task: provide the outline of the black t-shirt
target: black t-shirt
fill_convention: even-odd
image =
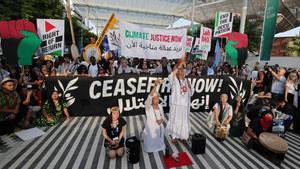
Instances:
[[[122,130],[122,127],[126,125],[126,121],[122,118],[119,118],[119,122],[117,126],[114,129],[111,125],[111,122],[110,122],[107,117],[102,124],[102,126],[105,130],[106,129],[107,134],[110,138],[112,140],[117,137],[119,137],[120,134]],[[117,139],[121,139],[120,140],[119,145],[120,146],[116,148],[124,147],[124,137],[120,138]],[[108,140],[105,141],[108,142]]]

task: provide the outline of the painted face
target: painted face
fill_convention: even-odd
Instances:
[[[113,111],[111,112],[112,114],[112,120],[114,121],[118,120],[120,115],[119,111]]]
[[[51,96],[52,100],[58,100],[59,96],[59,93],[55,91],[56,92],[53,92]]]
[[[2,85],[2,88],[10,92],[14,91],[15,87],[15,83],[11,81],[7,82]]]

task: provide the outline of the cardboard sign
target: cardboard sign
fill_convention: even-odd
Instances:
[[[198,51],[198,55],[196,57],[203,60],[207,60],[208,52],[210,51],[211,47],[212,31],[212,29],[205,27],[201,27],[200,33],[199,44]]]
[[[41,49],[41,53],[44,54],[50,54],[56,56],[63,56],[64,54],[64,20],[48,19],[37,19],[37,26],[38,34],[41,40],[42,40]]]
[[[223,12],[217,11],[216,14],[215,26],[214,33],[214,37],[218,37],[225,34],[232,32],[233,20],[233,14],[229,12]]]

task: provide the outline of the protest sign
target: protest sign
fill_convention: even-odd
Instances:
[[[37,19],[37,28],[38,34],[41,40],[42,40],[41,49],[41,53],[44,54],[50,54],[56,56],[63,56],[64,54],[64,24],[65,20],[47,19]]]
[[[214,37],[218,37],[225,34],[232,32],[233,21],[233,17],[232,13],[228,12],[223,12],[217,11],[216,13],[215,24],[214,33]]]
[[[205,27],[201,27],[200,34],[198,49],[198,51],[196,57],[203,60],[207,60],[208,52],[210,51],[211,47],[212,30],[212,29]]]
[[[187,36],[186,45],[185,52],[190,52],[192,48],[193,41],[193,37],[191,36]]]
[[[50,77],[46,79],[46,85],[48,98],[51,96],[52,91],[57,90],[63,94],[63,97],[68,104],[70,112],[72,116],[107,116],[107,109],[113,106],[119,106],[123,115],[136,115],[145,113],[145,102],[154,83],[157,78],[164,79],[164,83],[159,86],[160,100],[165,112],[169,113],[169,100],[171,92],[171,87],[167,77],[151,75],[125,74],[112,77],[91,78],[93,77]],[[229,103],[231,103],[236,95],[241,95],[243,103],[246,103],[250,93],[250,83],[251,82],[234,77],[228,76],[202,76],[189,78],[191,85],[195,92],[191,100],[191,112],[200,112],[209,111],[215,103],[219,101],[221,94],[226,93],[229,97]]]
[[[159,59],[164,56],[169,59],[178,59],[183,57],[185,53],[186,40],[187,36],[187,29],[178,29],[174,30],[166,29],[161,29],[145,28],[138,25],[127,23],[122,21],[120,24],[121,54],[126,57],[136,57],[148,59]]]

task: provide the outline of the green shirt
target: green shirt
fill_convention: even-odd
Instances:
[[[3,110],[10,109],[15,109],[20,104],[21,100],[19,95],[16,91],[8,93],[7,93],[2,90],[0,92],[0,105],[1,109],[0,116],[0,121],[8,120],[9,118],[10,113],[4,112],[3,111]]]

